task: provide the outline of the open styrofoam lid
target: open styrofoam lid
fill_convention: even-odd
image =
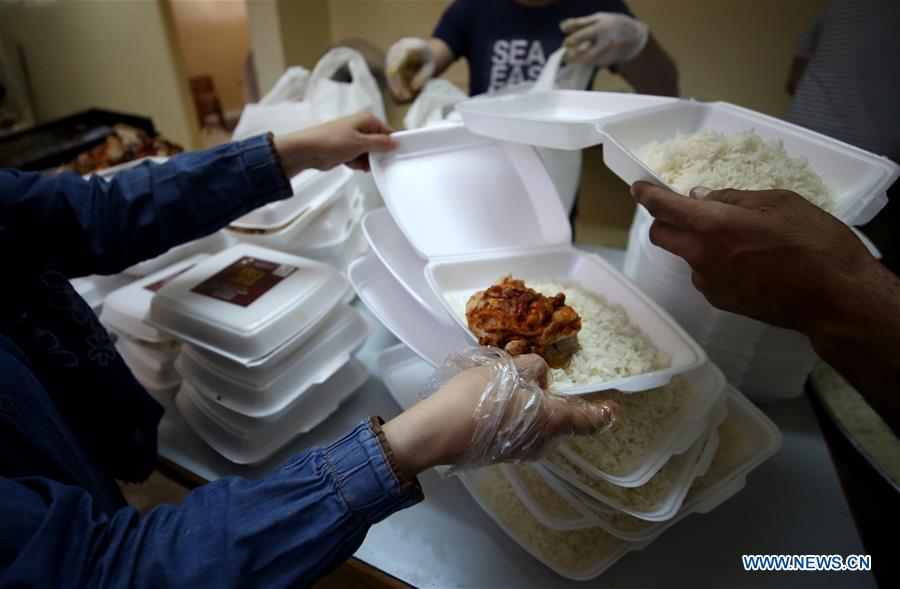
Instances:
[[[565,243],[571,241],[571,228],[552,179],[535,150],[531,146],[499,142],[474,135],[461,124],[397,133],[398,148],[390,152],[370,154],[373,176],[387,206],[400,229],[420,255],[429,259],[516,249],[527,249]]]
[[[362,228],[372,249],[384,265],[411,296],[440,322],[445,325],[453,325],[453,320],[447,313],[440,300],[428,284],[425,275],[426,260],[420,257],[412,248],[396,224],[389,211],[385,207],[366,213],[362,221]]]
[[[409,295],[372,252],[355,260],[350,266],[348,272],[351,283],[361,299],[382,324],[410,348],[434,366],[440,366],[448,355],[459,351],[471,345],[465,333],[459,328],[441,324]]]
[[[278,251],[249,244],[238,244],[205,260],[172,280],[156,293],[151,306],[150,319],[157,325],[156,307],[165,307],[170,316],[185,316],[238,333],[252,332],[283,315],[294,310],[300,311],[305,301],[329,284],[330,279],[338,273],[333,267],[323,263]],[[320,315],[317,309],[308,309],[306,315],[312,318]],[[345,294],[343,284],[340,289],[337,298]]]
[[[496,139],[544,147],[573,150],[601,144],[604,138],[600,124],[613,115],[676,101],[676,98],[615,92],[602,92],[571,90],[552,90],[508,95],[476,97],[455,105],[468,129],[476,134]]]
[[[150,342],[161,342],[171,340],[171,336],[144,322],[149,311],[153,295],[170,281],[207,258],[207,254],[197,254],[147,276],[109,294],[106,299],[100,318],[104,324],[121,333],[133,338]]]
[[[320,196],[326,193],[332,193],[339,187],[348,181],[354,172],[345,166],[338,166],[326,172],[313,169],[305,170],[290,179],[293,196],[287,199],[267,204],[247,214],[232,222],[231,226],[243,229],[249,229],[272,230],[286,225],[309,209]]]

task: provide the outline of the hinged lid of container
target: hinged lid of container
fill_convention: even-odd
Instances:
[[[327,204],[327,200],[337,198],[337,190],[348,182],[354,172],[345,166],[338,166],[326,172],[311,169],[306,170],[290,179],[293,194],[290,198],[265,205],[233,221],[230,226],[238,229],[273,230],[286,226],[302,214],[321,207]]]
[[[456,105],[468,129],[476,134],[496,139],[552,148],[574,150],[600,144],[604,141],[601,123],[612,116],[621,113],[678,101],[674,98],[614,92],[602,92],[571,90],[552,90],[548,91],[501,96],[489,96],[473,98]]]
[[[370,155],[374,179],[397,225],[418,253],[427,259],[510,250],[526,250],[571,242],[571,228],[552,179],[534,149],[525,145],[499,142],[474,135],[462,125],[453,125],[394,134],[400,146],[394,151]]]

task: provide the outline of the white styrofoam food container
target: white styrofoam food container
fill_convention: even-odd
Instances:
[[[317,385],[279,412],[269,418],[261,419],[244,416],[213,404],[196,390],[188,381],[184,380],[176,398],[176,404],[190,426],[205,442],[227,459],[238,464],[254,464],[264,461],[298,435],[308,432],[328,417],[365,382],[367,375],[365,367],[353,358],[324,383]]]
[[[693,481],[706,472],[718,447],[719,439],[716,429],[725,417],[724,412],[702,437],[695,442],[688,451],[670,458],[668,462],[668,480],[662,491],[658,501],[654,506],[644,510],[628,506],[617,498],[603,493],[583,482],[576,474],[549,458],[540,460],[540,464],[564,482],[573,494],[586,504],[601,503],[645,521],[666,521],[676,516]]]
[[[146,320],[154,294],[173,278],[191,268],[208,257],[206,254],[197,254],[153,273],[112,292],[106,298],[100,317],[102,323],[116,332],[129,338],[145,342],[160,343],[172,340],[171,335],[147,324]]]
[[[202,253],[213,254],[226,248],[232,244],[226,231],[221,230],[204,237],[174,247],[156,257],[135,264],[124,270],[124,273],[136,277],[143,277],[156,272],[189,257]]]
[[[628,184],[641,180],[667,185],[638,160],[636,152],[651,141],[669,139],[679,132],[690,134],[709,129],[724,133],[752,130],[765,140],[780,139],[790,155],[806,157],[815,171],[838,186],[839,194],[836,215],[848,224],[865,224],[887,203],[886,191],[900,175],[900,167],[888,159],[808,129],[725,102],[704,103],[691,100],[676,101],[655,97],[575,91],[554,91],[541,94],[472,99],[457,105],[467,125],[476,133],[538,146],[576,149],[598,144],[604,144],[604,161],[609,168]]]
[[[105,299],[108,294],[124,286],[134,280],[133,276],[122,273],[122,274],[104,276],[100,275],[93,275],[82,277],[74,278],[70,280],[71,285],[78,295],[82,297],[94,313],[99,315],[102,311],[102,307]]]
[[[348,185],[342,196],[319,215],[300,235],[293,243],[297,251],[338,249],[346,242],[365,212],[364,195],[358,187]]]
[[[488,96],[472,98],[456,105],[467,128],[474,133],[495,139],[567,150],[581,149],[602,143],[604,138],[602,127],[604,121],[617,114],[673,102],[678,99],[666,97],[614,92],[602,92],[567,90],[550,90],[546,91],[502,96]]]
[[[894,162],[814,131],[725,102],[704,103],[692,101],[683,101],[619,115],[604,124],[604,161],[609,168],[627,183],[644,180],[667,185],[638,159],[636,152],[653,140],[665,140],[680,132],[687,134],[710,130],[729,134],[751,130],[766,140],[781,139],[787,152],[793,157],[804,156],[815,172],[834,183],[839,188],[835,215],[848,224],[865,224],[887,203],[886,191],[900,175],[900,167]]]
[[[176,363],[179,373],[191,382],[195,390],[208,398],[211,402],[247,416],[262,418],[279,412],[312,387],[324,382],[349,361],[354,353],[361,347],[371,332],[372,326],[364,316],[349,306],[339,305],[320,325],[309,339],[295,351],[275,362],[248,368],[189,345],[185,346]]]
[[[413,298],[428,311],[437,320],[446,326],[454,325],[454,321],[427,282],[425,275],[426,259],[418,255],[401,232],[387,208],[367,212],[362,222],[363,230],[372,249],[384,265]]]
[[[426,129],[396,134],[400,146],[395,151],[370,155],[375,180],[397,225],[418,254],[429,260],[425,273],[430,286],[459,326],[468,334],[463,304],[475,291],[485,289],[506,274],[529,281],[552,279],[577,283],[585,290],[603,295],[610,303],[622,305],[631,320],[673,361],[668,369],[559,391],[571,395],[613,388],[625,391],[645,390],[666,384],[672,376],[701,365],[707,360],[704,351],[661,309],[607,262],[571,247],[570,223],[560,204],[553,181],[533,148],[518,144],[502,143],[476,136],[460,125]]]
[[[547,510],[539,497],[534,495],[512,466],[508,464],[502,464],[501,469],[505,478],[515,491],[518,497],[539,522],[551,529],[565,531],[596,527],[592,518],[573,508],[577,515],[571,518],[563,518]],[[522,465],[526,468],[533,468],[533,465]]]
[[[271,232],[270,236],[274,238],[277,233],[279,241],[288,241],[307,224],[316,218],[317,213],[339,198],[353,174],[352,170],[344,166],[338,166],[326,172],[316,170],[305,170],[291,179],[292,197],[265,205],[232,222],[229,227],[238,229]],[[283,234],[287,227],[291,228],[290,235]]]
[[[725,392],[727,383],[721,371],[714,364],[708,363],[703,366],[679,376],[687,380],[691,395],[680,409],[668,418],[664,427],[648,446],[644,455],[638,457],[627,472],[615,475],[602,471],[567,444],[561,444],[557,450],[591,476],[621,487],[637,487],[646,483],[673,456],[687,451],[713,424],[721,421],[725,413]],[[653,391],[647,391],[645,395],[654,395]]]
[[[605,549],[596,549],[593,555],[576,570],[567,569],[557,565],[543,555],[535,545],[530,542],[528,537],[518,534],[505,523],[495,510],[488,499],[490,491],[501,479],[506,482],[498,466],[467,472],[459,478],[466,489],[482,510],[511,538],[530,555],[559,575],[573,580],[586,581],[597,577],[629,552],[643,548],[647,543],[630,543],[617,538]],[[521,510],[521,517],[526,518],[533,517],[528,508],[516,495],[511,500],[519,502],[506,508],[517,507]],[[543,533],[560,534],[564,533],[545,527],[535,518],[536,532]]]
[[[666,522],[647,522],[638,530],[630,529],[617,525],[615,518],[601,516],[595,518],[595,523],[612,534],[623,539],[636,542],[654,539],[689,515],[695,513],[702,514],[709,513],[745,487],[747,474],[777,452],[781,444],[781,435],[776,425],[741,393],[729,386],[727,391],[728,415],[723,423],[734,427],[741,433],[737,441],[741,446],[736,450],[733,445],[735,440],[721,438],[718,452],[735,453],[734,464],[716,474],[701,490],[691,489],[676,517]]]
[[[361,224],[357,221],[342,242],[335,244],[328,244],[307,249],[299,253],[305,257],[321,261],[333,266],[342,272],[346,273],[351,263],[356,259],[368,251],[368,244],[363,233]]]
[[[174,368],[174,361],[179,349],[163,350],[147,347],[125,338],[118,338],[114,345],[125,363],[139,382],[148,389],[174,391],[180,383],[181,378]]]
[[[382,351],[377,358],[377,372],[391,395],[403,411],[407,410],[421,400],[418,394],[421,387],[434,373],[435,368],[404,344],[400,343]]]
[[[473,344],[459,327],[442,325],[409,295],[409,294],[389,272],[374,254],[370,253],[351,263],[348,273],[351,282],[359,297],[383,324],[410,348],[435,367],[440,366],[448,355]]]
[[[334,268],[320,262],[248,244],[238,244],[205,260],[174,279],[156,293],[152,300],[149,318],[151,324],[185,341],[227,357],[239,363],[248,365],[286,345],[298,345],[340,301],[349,287],[345,278]]]
[[[169,156],[146,156],[116,165],[82,175],[82,178],[89,179],[93,176],[97,176],[106,181],[110,181],[117,173],[137,167],[145,163],[148,163],[156,165],[164,163],[169,160]]]

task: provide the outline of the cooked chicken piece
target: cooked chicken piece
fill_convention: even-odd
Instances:
[[[560,293],[553,297],[547,297],[525,286],[524,282],[507,275],[485,290],[474,293],[467,303],[466,315],[469,328],[478,339],[480,345],[491,345],[502,348],[513,356],[529,353],[535,353],[543,357],[552,368],[563,367],[578,349],[577,333],[581,330],[581,319],[573,309],[565,304],[565,294]]]

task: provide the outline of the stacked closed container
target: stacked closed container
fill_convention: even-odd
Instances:
[[[116,338],[116,348],[136,378],[152,396],[168,407],[182,380],[173,367],[181,346],[180,341],[163,331],[150,325],[147,320],[152,298],[156,292],[177,276],[187,271],[208,257],[206,254],[196,254],[172,265],[158,270],[111,293],[107,297],[99,319]]]
[[[167,282],[152,298],[149,319],[152,325],[184,343],[174,365],[183,380],[174,402],[196,433],[223,456],[236,463],[252,464],[264,461],[296,436],[320,424],[367,379],[366,369],[352,356],[369,335],[371,326],[359,312],[345,304],[349,288],[346,279],[332,265],[251,244],[239,244],[204,260]]]
[[[350,262],[365,251],[365,242],[360,227],[360,221],[367,205],[363,182],[358,175],[342,165],[327,172],[309,169],[291,179],[293,194],[291,198],[264,206],[231,223],[228,233],[241,242],[250,243],[325,262],[345,272]]]

